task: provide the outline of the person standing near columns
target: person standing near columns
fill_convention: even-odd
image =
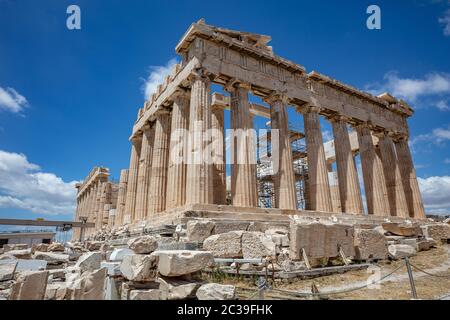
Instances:
[[[148,200],[149,187],[151,178],[152,156],[153,152],[154,136],[154,127],[147,123],[143,128],[142,144],[139,163],[138,178],[136,196],[136,214],[135,221],[140,221],[145,220],[147,216]]]
[[[310,106],[308,106],[301,109],[304,119],[304,126],[306,138],[306,143],[308,170],[309,209],[316,211],[331,212],[333,211],[328,173],[321,129],[319,112],[321,108]]]
[[[124,223],[133,223],[135,214],[136,200],[137,182],[139,166],[139,161],[141,148],[142,138],[142,132],[140,132],[136,135],[131,138],[132,145],[130,159],[129,174],[128,178],[127,193],[125,205],[124,216]]]
[[[347,127],[347,118],[338,115],[330,118],[333,131],[335,151],[338,180],[339,189],[342,211],[344,213],[359,214],[363,214],[363,209],[361,193],[357,171],[354,160]]]
[[[233,206],[250,207],[258,207],[258,202],[256,172],[256,151],[254,142],[254,133],[249,109],[248,92],[250,89],[250,85],[242,83],[235,83],[226,89],[231,94],[230,101],[230,122],[232,131],[231,142],[231,194]]]
[[[364,184],[368,213],[378,216],[389,216],[389,205],[387,202],[387,193],[383,169],[380,157],[378,156],[374,145],[371,131],[367,124],[361,124],[356,127],[358,138]]]
[[[171,122],[169,110],[161,110],[156,113],[155,128],[155,133],[153,149],[152,166],[148,203],[148,215],[150,216],[165,210],[166,206],[166,198],[167,174],[169,158],[170,130]]]
[[[379,139],[379,144],[381,155],[385,179],[388,196],[390,212],[391,216],[396,216],[405,218],[409,217],[408,206],[407,206],[405,194],[401,178],[400,168],[399,167],[394,145],[391,134],[386,132],[381,132],[376,135]]]
[[[275,207],[282,209],[286,209],[297,210],[297,205],[294,170],[293,167],[293,161],[291,147],[290,135],[287,110],[287,97],[279,93],[274,93],[264,100],[270,105],[271,125],[271,137],[274,180],[275,202]],[[278,142],[275,140],[278,132]]]
[[[409,216],[418,219],[425,219],[426,217],[422,199],[417,180],[417,177],[408,143],[407,137],[400,137],[395,142],[395,148],[397,153],[398,163],[400,171],[404,189],[406,201],[408,206]]]
[[[205,74],[203,68],[191,73],[190,80],[192,84],[191,91],[189,126],[189,140],[187,170],[186,195],[186,204],[213,204],[213,186],[211,156],[208,149],[210,143],[211,113],[210,80]]]
[[[189,101],[190,97],[189,92],[181,89],[174,94],[173,99],[171,122],[170,147],[167,184],[168,182],[167,191],[168,189],[166,204],[166,209],[170,209],[183,206],[186,200],[186,158],[188,142],[189,110]]]

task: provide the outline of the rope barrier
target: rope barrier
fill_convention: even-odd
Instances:
[[[449,278],[450,280],[450,275],[439,275],[430,273],[412,264],[411,265],[411,266],[421,272],[430,276],[432,276],[442,278]]]

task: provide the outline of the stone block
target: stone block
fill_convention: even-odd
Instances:
[[[22,249],[6,251],[9,256],[13,256],[18,259],[31,259],[32,255],[31,250],[31,248],[27,249]]]
[[[416,250],[419,251],[427,251],[431,249],[432,248],[437,246],[437,242],[432,238],[425,238],[427,239],[419,240],[417,243]]]
[[[151,236],[143,236],[141,237],[140,237],[129,240],[127,244],[129,249],[133,250],[135,252],[133,253],[142,254],[149,254],[156,250],[158,246],[157,240],[155,237]]]
[[[31,248],[32,249],[32,253],[37,252],[35,251],[46,252],[48,251],[49,244],[41,243],[37,243],[39,244],[33,244]]]
[[[196,295],[199,300],[234,300],[236,297],[236,291],[234,285],[224,285],[213,283],[209,283],[203,285],[197,290]]]
[[[87,252],[82,255],[78,260],[74,266],[80,268],[83,272],[86,271],[93,271],[100,268],[100,266],[102,259],[102,253],[98,252]]]
[[[12,286],[11,293],[10,300],[44,300],[47,285],[47,281],[49,273],[48,271],[25,271],[20,273],[15,284]]]
[[[16,271],[17,263],[16,261],[11,261],[11,262],[3,264],[0,264],[0,282],[4,281],[8,281],[13,279],[15,271]]]
[[[420,235],[422,235],[422,231],[419,225],[417,224],[402,223],[402,224],[398,223],[394,223],[388,222],[390,223],[383,223],[382,225],[383,229],[390,233],[394,235],[410,237],[416,237]]]
[[[202,251],[176,250],[171,251],[155,251],[151,255],[157,257],[158,263],[158,270],[161,275],[169,277],[175,277],[194,273],[214,264],[214,258],[212,252]]]
[[[409,245],[401,244],[395,244],[393,245],[389,245],[388,250],[391,257],[396,260],[398,259],[402,259],[406,257],[414,256],[417,253],[415,248]]]
[[[111,261],[121,261],[123,260],[125,256],[133,255],[135,254],[133,250],[126,248],[115,248],[109,257],[110,262]]]
[[[215,226],[214,222],[206,220],[191,220],[187,222],[187,237],[189,241],[198,242],[202,242],[211,235]]]
[[[387,238],[378,231],[374,229],[355,229],[354,237],[355,255],[355,259],[361,260],[380,259],[387,259],[388,255],[388,249]]]
[[[125,256],[120,266],[120,270],[125,278],[132,281],[151,281],[155,279],[156,275],[156,269],[158,262],[157,256],[151,255],[144,255],[137,254],[133,255]]]
[[[43,260],[47,261],[48,264],[56,265],[69,262],[70,255],[58,253],[50,252],[35,252],[33,256],[34,259],[39,260]]]
[[[293,260],[302,260],[302,248],[304,249],[308,257],[312,259],[330,258],[339,256],[339,250],[340,246],[347,257],[352,257],[355,255],[354,246],[354,233],[353,226],[345,224],[340,224],[329,222],[300,222],[291,221],[290,244],[290,258]]]
[[[178,278],[167,278],[160,277],[156,280],[160,284],[159,289],[161,293],[161,300],[180,300],[187,299],[195,297],[196,290],[200,287],[201,283],[196,282]]]
[[[249,226],[250,222],[240,221],[216,221],[214,222],[215,226],[214,227],[213,234],[219,234],[226,233],[232,231],[246,231]]]
[[[44,300],[65,300],[66,298],[67,292],[68,292],[66,284],[64,282],[60,282],[58,283],[48,284],[46,290]]]
[[[276,255],[276,248],[275,244],[272,240],[271,237],[267,236],[263,233],[259,232],[244,232],[241,239],[243,259],[247,259],[260,258],[265,258],[269,257],[274,258]]]
[[[122,275],[120,268],[121,262],[119,261],[110,262],[106,261],[102,261],[100,265],[101,268],[106,268],[107,270],[107,275],[110,276],[118,276]]]
[[[437,241],[446,240],[450,239],[450,225],[445,223],[437,223],[433,224],[430,224],[422,226],[422,229],[424,234],[427,238],[431,238]]]
[[[241,240],[243,231],[233,231],[210,236],[203,242],[203,249],[213,252],[214,257],[225,258],[242,258],[242,249]]]
[[[129,300],[160,300],[161,293],[159,289],[149,289],[147,290],[131,290],[129,294]]]
[[[54,242],[50,244],[49,244],[46,251],[51,252],[64,252],[65,250],[65,248],[63,244],[62,243]],[[40,251],[39,249],[38,251]]]
[[[8,252],[12,250],[23,250],[28,249],[28,244],[4,244],[3,247],[4,253]]]

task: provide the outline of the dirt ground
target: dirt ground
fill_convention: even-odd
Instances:
[[[354,271],[311,279],[303,280],[298,279],[290,280],[290,282],[278,280],[269,284],[276,289],[304,292],[311,292],[313,283],[320,292],[340,291],[344,290],[348,292],[327,295],[322,299],[368,299],[372,300],[411,299],[411,288],[404,259],[400,261],[386,261],[375,265],[381,268],[377,273],[383,277],[399,267],[401,268],[387,278],[374,288],[353,290],[366,284],[369,277],[374,274],[366,270]],[[445,295],[450,295],[450,259],[449,255],[450,245],[442,245],[437,248],[421,252],[409,259],[412,264],[432,274],[441,276],[431,276],[423,273],[413,268],[413,275],[418,299],[436,299]],[[237,279],[231,276],[227,276],[220,281],[225,284],[232,284],[238,287],[238,294],[240,299],[258,298],[255,279]],[[296,297],[295,295],[267,290],[265,299],[312,299],[307,297]]]

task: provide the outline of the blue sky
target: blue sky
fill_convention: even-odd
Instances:
[[[41,0],[0,0],[0,217],[40,218],[71,219],[75,194],[74,183],[84,178],[93,166],[102,165],[110,168],[114,178],[118,179],[120,169],[128,167],[130,146],[128,140],[138,109],[144,104],[146,83],[151,85],[150,74],[157,75],[175,58],[175,45],[191,23],[203,17],[207,23],[233,29],[270,35],[275,53],[304,66],[309,71],[315,70],[349,84],[374,93],[388,91],[407,100],[417,112],[409,121],[413,153],[428,212],[450,212],[450,4],[447,0],[379,1],[145,1],[93,0],[85,1]],[[66,25],[66,9],[71,3],[81,7],[81,30],[67,30]],[[381,30],[367,30],[366,25],[366,9],[371,3],[381,7]],[[324,122],[324,135],[329,134],[329,126]]]

